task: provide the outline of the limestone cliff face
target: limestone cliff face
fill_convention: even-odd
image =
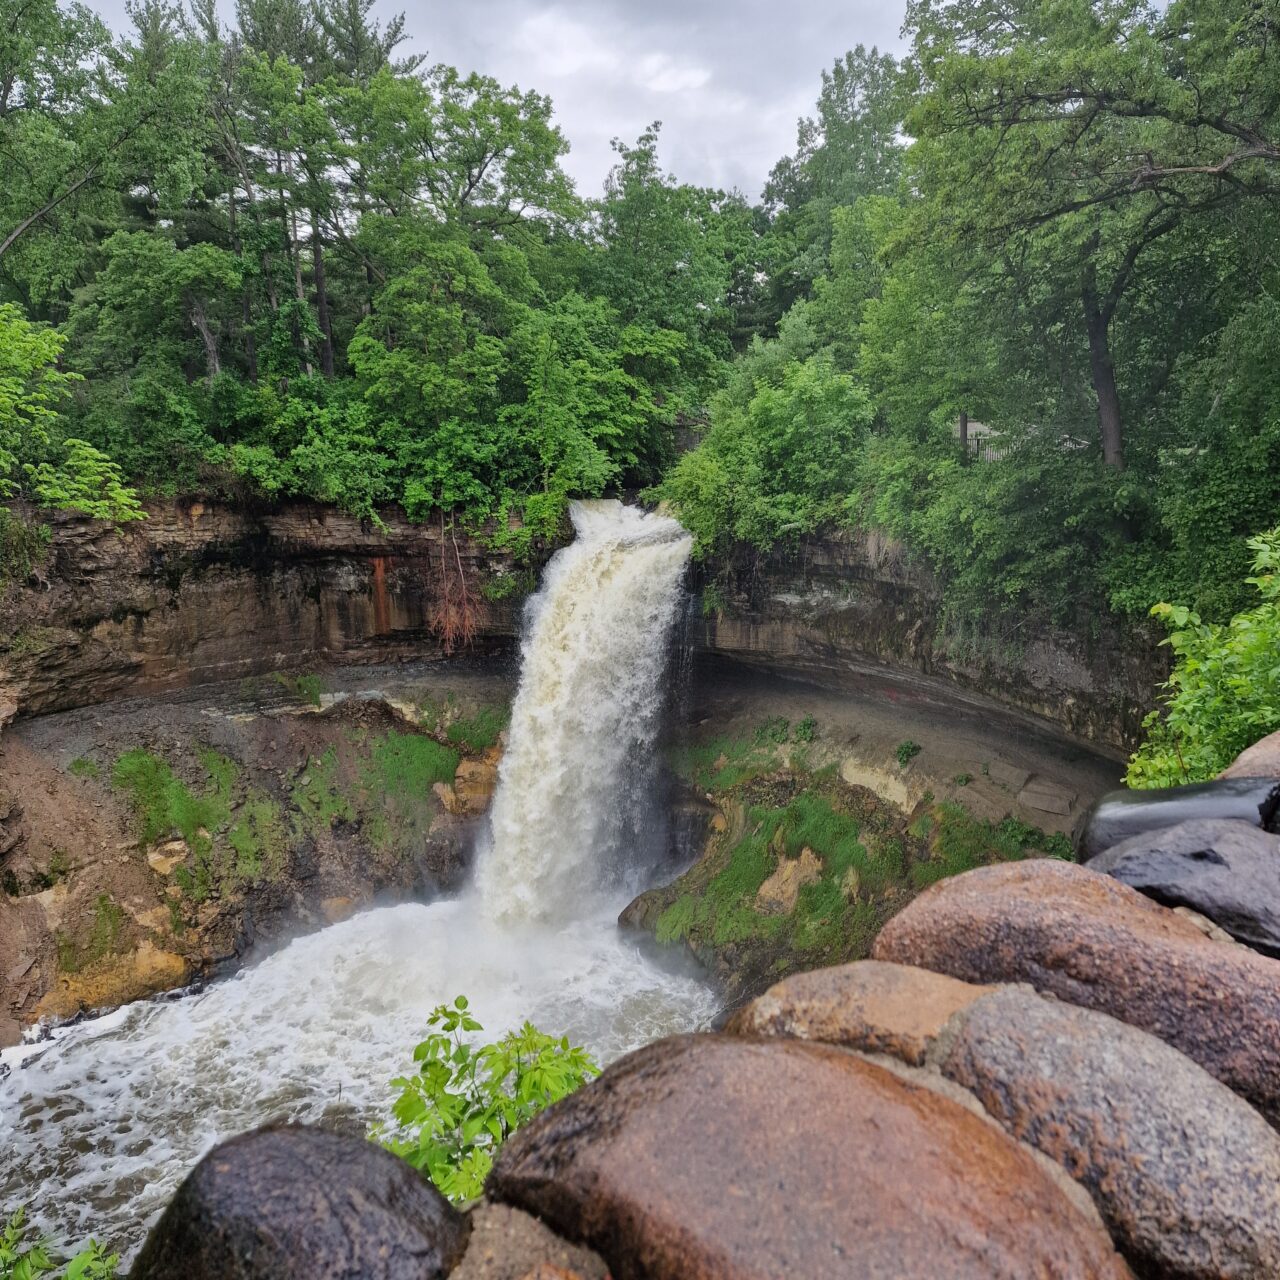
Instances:
[[[443,652],[432,616],[442,597],[441,568],[445,556],[454,590],[462,574],[476,607],[478,645],[509,643],[518,625],[519,592],[494,602],[484,596],[514,571],[508,558],[487,552],[474,540],[387,512],[382,528],[318,504],[288,503],[258,513],[213,503],[152,502],[147,520],[118,531],[104,523],[64,514],[53,517],[49,554],[41,573],[0,600],[0,703],[27,716],[331,659],[385,661]]]
[[[147,521],[118,532],[108,525],[65,514],[54,518],[48,560],[40,575],[0,600],[0,723],[16,710],[25,716],[328,660],[389,661],[444,653],[432,618],[441,600],[440,572],[444,558],[464,575],[476,607],[476,644],[481,650],[510,645],[517,634],[523,589],[533,579],[476,541],[388,511],[382,528],[319,504],[287,503],[257,512],[214,503],[154,502]],[[841,683],[878,664],[922,671],[1040,717],[1087,741],[1116,750],[1130,749],[1168,666],[1153,634],[1116,629],[1095,638],[1045,629],[960,643],[942,634],[939,583],[902,545],[869,534],[808,540],[796,553],[762,558],[738,578],[738,590],[692,629],[699,649]]]
[[[1096,635],[1033,626],[1004,637],[989,635],[958,638],[943,633],[940,583],[925,564],[901,544],[874,533],[849,533],[808,540],[795,553],[765,557],[737,576],[736,589],[719,610],[708,610],[698,626],[698,641],[705,650],[838,682],[851,680],[879,663],[946,678],[965,688],[1041,718],[1092,744],[1126,752],[1133,748],[1160,684],[1168,675],[1167,653],[1148,629],[1115,625]]]

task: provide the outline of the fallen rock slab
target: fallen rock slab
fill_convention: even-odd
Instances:
[[[1236,940],[1272,956],[1280,955],[1280,838],[1247,823],[1228,820],[1197,820],[1126,840],[1088,862],[1089,869],[1102,872],[1169,907],[1185,906],[1214,922]]]
[[[1189,1057],[1261,1111],[1272,1124],[1280,1123],[1280,961],[1208,939],[1196,925],[1108,876],[1071,864],[1045,859],[980,868],[931,886],[885,926],[872,949],[874,959],[917,966],[973,983],[1027,983],[1072,1004],[1095,1009],[1154,1034]]]
[[[730,1026],[741,1034],[791,1036],[892,1055],[915,1066],[927,1060],[935,1072],[968,1090],[1006,1130],[1059,1164],[1089,1193],[1118,1245],[1140,1273],[1190,1280],[1280,1276],[1280,1137],[1253,1108],[1164,1041],[1105,1015],[1036,996],[1026,987],[979,987],[922,970],[870,961],[809,973],[780,983],[737,1014]]]
[[[608,1269],[598,1255],[562,1240],[534,1218],[507,1205],[482,1203],[470,1213],[471,1233],[466,1253],[458,1266],[451,1274],[451,1280],[526,1280],[531,1275],[543,1280],[556,1280],[565,1276],[577,1277],[581,1280],[608,1280]]]
[[[350,1280],[442,1280],[451,1273],[466,1247],[470,1224],[411,1166],[371,1143],[297,1125],[260,1129],[216,1146],[186,1178],[145,1242],[129,1280]]]
[[[977,1114],[841,1049],[792,1041],[761,1042],[702,1034],[659,1041],[615,1063],[603,1076],[534,1120],[505,1143],[489,1182],[488,1195],[540,1216],[562,1235],[587,1243],[604,1257],[616,1280],[787,1280],[836,1276],[865,1280],[926,1276],[932,1279],[1085,1280],[1129,1275],[1110,1242],[1029,1154]]]

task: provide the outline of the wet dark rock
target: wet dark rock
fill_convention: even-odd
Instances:
[[[1122,841],[1090,861],[1089,868],[1107,874],[1169,907],[1185,906],[1208,918],[1236,939],[1269,955],[1280,956],[1280,838],[1239,820],[1197,820]]]
[[[297,1125],[259,1129],[215,1147],[185,1179],[148,1238],[130,1275],[131,1280],[349,1280],[443,1280],[454,1268],[466,1247],[471,1224],[407,1163],[368,1142]]]
[[[1232,777],[1182,787],[1147,790],[1116,790],[1105,795],[1085,814],[1077,830],[1076,847],[1079,860],[1086,863],[1113,846],[1131,838],[1193,820],[1239,820],[1272,832],[1280,831],[1280,780],[1274,777]]]
[[[1149,1032],[1178,1049],[1255,1106],[1273,1125],[1280,1121],[1280,962],[1243,948],[1212,941],[1195,924],[1104,874],[1055,860],[1033,860],[978,869],[931,886],[888,923],[873,947],[874,959],[919,966],[973,983],[1029,983],[1037,990],[1082,1007],[1096,1009]]]
[[[602,1077],[535,1119],[506,1142],[490,1179],[489,1195],[539,1215],[562,1235],[588,1243],[604,1257],[616,1280],[788,1280],[834,1276],[886,1280],[902,1277],[1073,1280],[1129,1275],[1102,1229],[1079,1208],[1032,1155],[974,1112],[841,1049],[792,1041],[762,1041],[701,1034],[659,1041],[614,1064]]]

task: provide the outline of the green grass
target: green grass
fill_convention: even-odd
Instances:
[[[93,920],[87,936],[80,942],[59,929],[55,935],[58,969],[64,972],[76,973],[120,951],[126,916],[123,910],[107,893],[102,893],[95,899]]]
[[[773,744],[759,744],[742,740],[719,737],[704,743],[684,747],[673,753],[672,768],[705,791],[726,791],[777,771],[781,764]]]
[[[1013,818],[1007,818],[998,824],[976,818],[956,802],[943,802],[917,819],[910,829],[911,835],[930,840],[930,859],[911,868],[911,878],[916,887],[923,888],[940,880],[992,863],[1021,860],[1038,853],[1071,860],[1072,852],[1069,838],[1059,833],[1050,834]]]
[[[174,773],[166,762],[141,748],[124,753],[117,761],[112,774],[113,782],[128,793],[137,824],[139,837],[144,844],[151,844],[176,832],[194,849],[199,844],[208,844],[208,837],[200,835],[201,830],[211,833],[227,821],[230,811],[230,793],[237,771],[235,764],[213,751],[201,751],[201,759],[214,785],[212,791],[198,796]]]
[[[469,753],[479,753],[496,745],[509,720],[509,710],[499,706],[487,706],[479,709],[472,715],[458,718],[448,725],[445,731],[445,738],[451,744]]]
[[[364,780],[373,791],[394,796],[427,794],[436,782],[452,782],[461,759],[459,751],[443,746],[428,736],[391,731],[374,745]]]
[[[350,822],[356,819],[356,810],[351,798],[338,784],[338,765],[336,749],[331,745],[319,756],[310,759],[303,773],[294,784],[291,795],[292,804],[299,812],[305,827],[315,833],[329,830],[339,820]]]
[[[128,793],[143,844],[153,844],[177,832],[191,851],[188,862],[174,870],[175,881],[189,897],[198,902],[280,874],[287,863],[288,834],[277,803],[261,789],[242,787],[240,767],[234,761],[209,748],[196,751],[207,778],[207,786],[197,794],[164,761],[140,748],[120,756],[113,771],[113,782]],[[239,795],[242,801],[233,816],[233,803]]]
[[[326,684],[322,677],[314,673],[307,673],[294,675],[278,672],[274,676],[275,680],[293,696],[301,701],[316,707],[322,706],[322,696],[326,689]]]
[[[97,780],[100,776],[100,770],[98,765],[91,759],[82,756],[77,758],[70,763],[68,770],[72,776]]]

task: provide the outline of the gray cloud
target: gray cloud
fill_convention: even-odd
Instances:
[[[412,51],[427,53],[430,62],[445,62],[552,96],[557,120],[573,147],[565,165],[584,195],[597,194],[612,162],[611,137],[633,140],[653,120],[663,121],[661,154],[665,166],[682,180],[757,195],[773,163],[793,148],[797,118],[812,111],[822,70],[858,42],[898,51],[905,0],[753,0],[457,0],[427,5],[406,0],[380,0],[384,15],[405,5]],[[125,25],[124,0],[98,0],[96,6],[117,29]]]

